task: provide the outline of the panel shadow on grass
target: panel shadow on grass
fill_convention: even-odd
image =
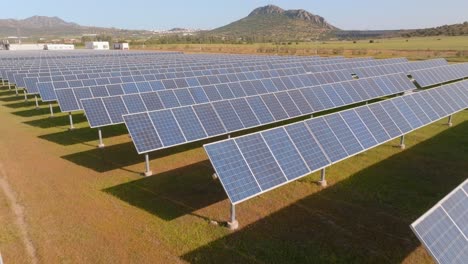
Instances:
[[[49,106],[45,107],[44,108],[45,104],[40,103],[40,108],[38,109],[35,108],[35,104],[34,102],[30,105],[31,109],[12,112],[12,114],[23,117],[32,117],[45,115],[50,116],[50,111]],[[59,106],[54,106],[53,108],[53,112],[55,113],[59,113],[61,111],[60,110]]]
[[[444,196],[468,177],[468,121],[461,124],[372,166],[368,167],[346,179],[290,205],[247,226],[243,227],[238,231],[183,255],[182,259],[192,263],[385,263],[402,263],[420,244],[410,229],[409,225]],[[242,203],[238,209],[239,221],[242,226]],[[429,260],[430,256],[422,254],[421,258]],[[410,146],[411,135],[407,139]]]
[[[107,146],[105,148],[99,149],[98,148],[63,156],[61,157],[76,164],[93,170],[97,172],[105,172],[117,169],[122,169],[128,166],[144,162],[144,156],[137,153],[134,146],[133,142]],[[150,157],[152,160],[171,155],[173,155],[201,147],[208,142],[212,142],[222,139],[220,137],[200,141],[186,144],[166,149],[159,150],[155,152],[150,152]],[[137,173],[142,173],[143,169],[139,172],[131,171]]]
[[[68,130],[50,134],[42,135],[38,137],[55,143],[66,146],[92,141],[98,141],[98,130],[87,127],[82,128],[78,128],[68,132]],[[105,143],[105,138],[108,138],[121,135],[128,134],[127,128],[123,125],[116,125],[102,128],[102,134]]]
[[[68,126],[70,125],[69,116],[67,115],[63,115],[59,116],[55,116],[51,118],[48,117],[35,120],[29,121],[24,122],[25,124],[36,127],[43,128],[49,128],[63,126]],[[74,114],[72,115],[73,119],[73,123],[76,124],[87,122],[86,118],[83,114],[79,113],[80,114]]]
[[[164,220],[169,221],[188,214],[194,215],[193,212],[211,205],[227,198],[227,197],[218,181],[212,180],[211,175],[213,171],[207,160],[149,177],[115,186],[102,190],[105,192],[114,196],[127,203],[142,209]],[[207,220],[205,216],[196,215]]]

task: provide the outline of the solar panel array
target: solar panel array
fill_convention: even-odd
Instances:
[[[301,74],[300,68],[277,70],[231,74],[232,79],[224,75],[216,75],[176,79],[144,81],[119,84],[99,85],[95,86],[69,89],[57,89],[55,91],[61,110],[65,112],[78,111],[83,109],[80,100],[91,98],[121,95],[125,95],[143,93],[154,91],[164,91],[167,93],[174,93],[181,94],[181,90],[190,91],[203,89],[209,95],[211,90],[216,90],[222,95],[229,93],[228,97],[232,97],[229,86],[234,86],[232,93],[244,89],[252,96],[261,91],[266,91],[270,88],[275,90],[278,85],[284,90],[288,87],[300,88],[305,86],[303,82],[311,83],[316,85],[324,83],[330,83],[353,79],[351,74],[346,70],[309,74]],[[234,81],[239,79],[243,81]],[[241,86],[246,88],[237,88]]]
[[[411,227],[414,232],[436,261],[437,263],[442,264],[456,263],[463,264],[468,263],[468,179],[449,194],[426,213],[413,223]]]
[[[362,66],[379,65],[391,63],[400,62],[402,59],[387,59],[385,60],[377,60],[373,61],[369,60],[365,61],[355,61],[343,63],[333,63],[326,65],[315,65],[315,62],[306,62],[286,64],[282,63],[268,67],[271,69],[276,69],[279,71],[283,70],[285,71],[290,67],[300,67],[296,71],[296,73],[315,72],[320,72],[333,70],[335,71],[348,69],[354,67]],[[47,102],[59,99],[54,90],[69,88],[74,89],[84,87],[91,85],[88,81],[85,83],[78,79],[76,80],[66,80],[57,82],[37,83],[37,87],[43,101]],[[166,79],[167,84],[174,86],[173,82],[177,80],[175,74],[168,78],[159,74],[152,76],[150,73],[149,75],[139,78],[140,81],[147,80],[151,81],[158,80],[162,80]],[[132,82],[120,80],[117,76],[112,78],[106,79],[101,83],[97,82],[99,80],[88,80],[96,83],[92,85],[114,84],[125,83],[132,83]],[[204,77],[197,77],[203,79],[209,79],[209,72],[201,72],[196,75],[191,72],[187,72],[184,76],[188,75],[192,78],[196,76],[202,76]],[[242,80],[248,80],[250,77],[238,77]],[[226,73],[234,74],[234,71],[226,71]],[[216,75],[228,75],[226,74],[222,74],[218,72]],[[244,72],[238,72],[238,74],[242,74]],[[216,78],[216,76],[212,76],[212,78]],[[229,76],[225,76],[226,80]],[[218,81],[213,84],[219,83]],[[328,76],[324,76],[325,79]],[[177,87],[171,87],[172,89]]]
[[[460,64],[456,64],[427,69],[410,72],[410,74],[417,82],[421,87],[427,87],[442,83],[444,83],[456,80],[463,79],[468,77],[468,63],[464,63]]]
[[[384,65],[380,65],[371,67],[355,68],[352,69],[353,73],[360,77],[360,78],[377,76],[382,75],[396,73],[409,73],[413,71],[424,69],[437,67],[449,65],[445,59],[433,59],[431,60],[421,61]]]
[[[462,82],[403,96],[305,121],[203,146],[204,147],[227,194],[232,203],[236,204],[302,177],[395,138],[406,134],[423,126],[462,110],[468,107],[468,81]],[[151,124],[149,119],[148,127],[142,127],[132,135],[148,130],[157,133],[150,128]],[[151,141],[152,135],[145,138]]]
[[[123,116],[124,121],[131,135],[137,150],[140,154],[194,141],[281,121],[343,106],[365,101],[414,89],[415,87],[403,73],[385,76],[355,80],[339,83],[273,92],[251,96],[180,107],[169,107],[169,109],[132,114]],[[115,112],[88,118],[94,120],[92,126],[98,126],[112,121],[119,122],[122,111]],[[106,113],[105,107],[95,102],[89,108],[97,107],[99,113]],[[123,101],[121,101],[121,110],[125,109]],[[164,108],[164,104],[158,103],[159,107]],[[146,99],[142,96],[141,101]],[[105,100],[101,101],[105,104]]]

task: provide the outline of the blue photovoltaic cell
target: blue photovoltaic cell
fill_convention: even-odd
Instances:
[[[440,118],[445,116],[448,115],[449,112],[442,107],[431,95],[430,90],[429,90],[423,94],[424,100],[429,103],[429,104],[434,110],[438,115]]]
[[[326,109],[325,108],[325,107],[321,102],[321,101],[312,90],[316,88],[303,88],[305,89],[300,89],[301,93],[302,93],[306,100],[311,106],[315,113],[316,112]]]
[[[459,189],[454,193],[446,200],[442,204],[442,206],[453,221],[461,230],[468,238],[468,196],[463,190]]]
[[[172,108],[179,107],[180,105],[173,91],[174,90],[167,90],[163,91],[157,92],[165,108]]]
[[[54,88],[52,84],[53,83],[38,83],[37,85],[42,101],[45,102],[55,101],[57,99]]]
[[[173,113],[181,128],[184,135],[187,140],[192,141],[207,137],[207,136],[199,120],[195,114],[192,107],[183,107],[181,108],[177,108],[172,110]]]
[[[312,91],[320,102],[325,108],[326,109],[330,109],[335,108],[335,105],[329,97],[323,88],[324,87],[319,86],[312,88]]]
[[[427,116],[425,112],[414,99],[414,96],[405,96],[404,98],[404,102],[409,106],[407,107],[411,108],[418,118],[422,123],[422,125],[429,124],[432,120]]]
[[[241,121],[229,101],[221,101],[213,103],[213,106],[220,118],[227,130],[227,131],[231,132],[232,131],[236,131],[244,128],[244,127]]]
[[[228,85],[233,94],[234,94],[235,98],[245,97],[247,96],[246,94],[242,88],[239,84],[240,83],[229,83]]]
[[[143,153],[160,148],[163,146],[157,134],[147,113],[143,113],[141,114],[136,114],[132,115],[124,116],[124,119],[130,134],[137,150],[139,154]]]
[[[415,114],[411,108],[407,105],[402,97],[398,97],[393,100],[392,101],[397,108],[408,121],[413,130],[420,127],[424,125],[423,124],[416,114]]]
[[[262,133],[264,139],[277,161],[286,176],[289,180],[293,180],[299,177],[306,175],[309,171],[309,170],[301,156],[286,132],[283,128],[276,128],[278,129],[269,130]]]
[[[110,84],[112,85],[107,85],[106,87],[110,96],[117,95],[121,95],[125,94],[122,88],[121,84]]]
[[[427,102],[421,94],[422,93],[418,93],[413,96],[412,96],[418,105],[424,109],[424,112],[431,120],[432,121],[438,120],[440,116],[437,114]]]
[[[185,139],[178,125],[178,124],[170,110],[163,110],[149,113],[151,119],[155,125],[156,130],[164,146],[171,146],[179,144],[185,142]]]
[[[182,106],[192,105],[196,103],[195,102],[190,93],[187,89],[175,89],[174,92],[178,100]]]
[[[74,111],[82,109],[81,103],[81,99],[84,99],[93,98],[92,94],[89,88],[87,87],[83,88],[79,88],[73,89],[74,94],[77,102],[78,102],[78,108],[72,109],[68,109],[68,111]]]
[[[378,143],[382,143],[390,139],[390,137],[384,128],[379,121],[374,115],[370,109],[366,106],[362,107],[360,107],[355,109],[356,112],[366,125],[369,130],[377,141]]]
[[[154,91],[149,82],[138,82],[140,83],[136,83],[137,88],[139,93],[148,92]]]
[[[205,130],[209,137],[210,136],[223,134],[227,132],[224,127],[216,113],[212,107],[211,104],[205,104],[201,105],[197,105],[193,106],[194,110]]]
[[[124,83],[123,82],[122,87],[126,95],[127,94],[137,93],[139,92],[137,87],[135,83]]]
[[[288,94],[287,92],[279,92],[281,93],[277,93],[276,96],[278,100],[285,110],[290,117],[296,117],[301,115],[301,113],[299,109],[297,107],[294,102]]]
[[[361,145],[340,115],[334,114],[336,115],[329,115],[324,117],[324,119],[340,142],[345,149],[349,156],[357,153],[363,150],[363,148]]]
[[[363,101],[363,100],[353,87],[350,82],[345,82],[341,83],[341,87],[342,85],[345,91],[346,89],[346,91],[352,99],[354,103],[355,102],[359,102]]]
[[[347,153],[333,132],[322,117],[310,120],[306,121],[306,124],[315,137],[319,144],[320,144],[332,163],[336,162],[346,157]]]
[[[108,97],[109,95],[109,94],[105,86],[93,86],[91,87],[90,88],[91,92],[94,98],[95,97]]]
[[[224,84],[219,84],[221,85],[217,85],[217,87],[218,91],[224,100],[229,99],[235,98],[234,97],[234,96],[230,89],[228,85]]]
[[[216,101],[222,100],[222,98],[218,91],[217,90],[215,86],[211,85],[207,86],[204,86],[203,89],[205,92],[205,93],[211,102]]]
[[[145,105],[148,110],[149,111],[160,110],[164,108],[163,104],[162,104],[161,100],[158,95],[157,92],[150,92],[148,93],[142,93],[141,96]]]
[[[243,123],[244,127],[251,127],[259,125],[260,123],[253,111],[247,102],[244,98],[239,98],[241,99],[236,99],[232,101],[231,102],[242,123]]]
[[[90,99],[82,100],[81,102],[85,111],[87,119],[88,119],[91,128],[107,125],[112,123],[111,122],[101,98],[92,98],[94,99]]]
[[[259,96],[253,96],[255,97],[250,97],[246,98],[248,103],[255,114],[257,118],[260,122],[262,124],[266,124],[275,121],[269,110],[263,101]]]
[[[361,144],[365,149],[368,149],[378,144],[377,142],[367,127],[359,117],[355,111],[353,110],[348,110],[346,111],[340,112],[340,114],[352,131]]]
[[[262,137],[258,134],[256,134],[234,139],[258,183],[263,191],[269,189],[287,181],[279,166],[276,162]]]
[[[349,82],[353,88],[362,99],[363,101],[371,99],[371,97],[365,90],[358,81],[352,81],[350,82]]]
[[[205,149],[218,175],[221,182],[232,203],[234,203],[255,195],[261,192],[261,190],[251,172],[247,164],[241,154],[234,141],[230,140],[231,141],[225,141],[217,144],[205,146]]]
[[[306,100],[302,94],[299,90],[292,90],[288,92],[290,93],[289,94],[294,101],[298,108],[301,112],[302,115],[310,114],[314,112],[314,111]]]
[[[318,144],[304,123],[299,123],[284,127],[292,140],[307,164],[311,172],[315,171],[329,165],[330,163],[326,156],[320,148]]]
[[[341,83],[331,84],[331,89],[333,89],[337,93],[344,103],[344,104],[349,105],[357,102],[359,101],[354,101],[348,93],[346,89],[343,87]]]
[[[144,104],[144,103],[139,94],[133,94],[131,95],[126,95],[122,97],[123,100],[130,114],[131,113],[136,113],[148,111],[147,110]]]
[[[344,105],[344,103],[339,96],[335,90],[332,86],[333,85],[323,85],[322,87],[325,92],[331,100],[336,108]]]
[[[463,189],[463,183],[449,194],[429,211],[417,220],[411,225],[414,232],[426,247],[437,262],[442,264],[451,263],[458,263],[463,264],[467,262],[468,258],[468,242],[466,235],[468,232],[468,195]]]
[[[265,103],[272,114],[276,121],[287,119],[289,117],[287,113],[286,113],[281,105],[277,99],[273,94],[264,94],[266,95],[261,95],[261,97]]]
[[[452,112],[459,110],[459,108],[456,103],[457,102],[454,102],[448,94],[447,95],[442,87],[441,89],[437,89],[431,90],[432,94],[434,94],[435,93],[438,98],[437,101],[445,108],[443,109],[447,109]]]
[[[78,104],[75,96],[72,89],[60,89],[55,91],[56,93],[60,108],[62,112],[72,111],[80,108]]]
[[[123,101],[121,97],[106,97],[102,99],[109,115],[111,119],[113,124],[118,124],[123,122],[123,120],[122,116],[128,114],[128,112]]]
[[[395,138],[401,135],[402,133],[398,127],[386,112],[383,107],[379,104],[373,104],[369,105],[369,108],[377,118],[391,138]]]
[[[207,96],[202,88],[203,87],[194,87],[190,89],[189,90],[189,91],[194,99],[196,103],[200,104],[201,103],[205,103],[209,102],[209,100]]]
[[[380,103],[381,107],[382,106],[392,119],[399,128],[401,132],[406,133],[412,130],[412,128],[406,119],[395,106],[392,102],[392,101],[387,100]]]

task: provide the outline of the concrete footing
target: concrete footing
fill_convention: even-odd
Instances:
[[[215,180],[219,179],[218,178],[218,175],[215,173],[212,174],[212,179]]]
[[[144,176],[148,177],[153,175],[153,172],[151,171],[146,171],[145,173],[144,171]]]
[[[326,180],[321,180],[317,182],[319,186],[324,187],[324,188],[328,186],[326,185],[328,185]]]
[[[239,228],[239,224],[237,220],[231,222],[227,222],[227,227],[231,230],[237,230]]]
[[[402,144],[399,146],[401,150],[405,150],[406,149],[406,145],[404,144]]]
[[[98,148],[102,149],[103,148],[105,147],[105,144],[101,143],[99,145],[98,143]]]

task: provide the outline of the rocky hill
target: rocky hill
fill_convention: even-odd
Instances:
[[[323,35],[334,31],[338,31],[339,29],[330,24],[322,17],[301,9],[299,10],[285,10],[279,7],[272,5],[268,5],[254,10],[246,17],[225,26],[213,30],[208,33],[218,35],[222,35],[227,37],[246,38],[254,37],[261,41],[270,39],[273,40],[305,40],[316,39]]]

